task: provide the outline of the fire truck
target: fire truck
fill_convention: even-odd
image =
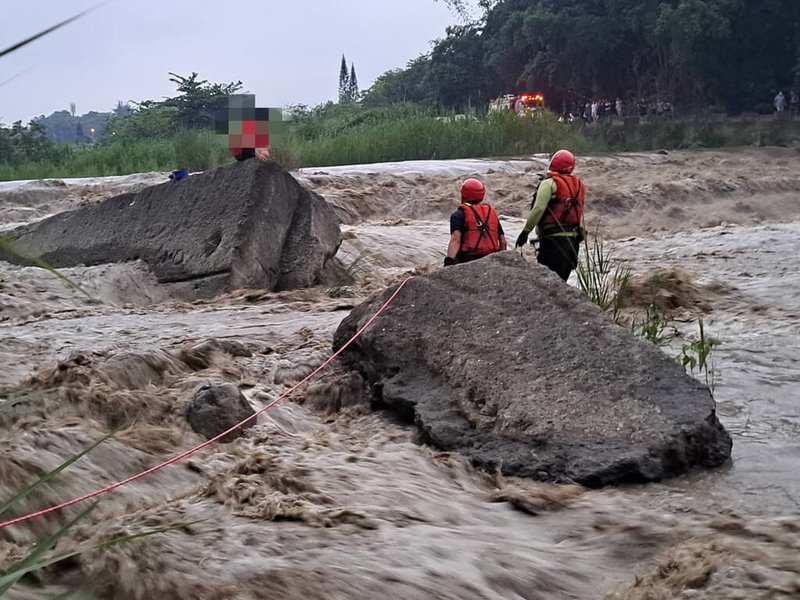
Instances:
[[[490,111],[512,110],[518,115],[525,116],[544,108],[544,97],[540,92],[533,94],[522,94],[518,95],[508,94],[499,97],[491,102],[489,107]]]

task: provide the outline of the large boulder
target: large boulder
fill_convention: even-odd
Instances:
[[[708,390],[650,343],[636,338],[549,270],[508,251],[410,280],[386,311],[340,356],[347,365],[365,375],[378,402],[393,408],[419,426],[425,441],[443,449],[457,451],[488,470],[499,466],[506,474],[592,486],[661,480],[695,468],[719,466],[730,457],[731,439],[716,417],[714,401]],[[358,307],[339,325],[333,347],[339,349],[395,290],[391,287]]]
[[[341,232],[333,210],[322,197],[305,189],[276,163],[261,163],[254,159],[111,198],[97,205],[59,214],[45,220],[16,229],[11,234],[18,254],[35,255],[54,268],[140,260],[145,261],[159,281],[166,283],[182,282],[191,287],[192,296],[208,296],[227,290],[247,287],[276,290],[313,286],[327,260],[335,254],[341,241]],[[0,259],[20,263],[31,263],[18,255],[0,250]]]

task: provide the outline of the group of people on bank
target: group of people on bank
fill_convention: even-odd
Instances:
[[[575,156],[567,150],[560,150],[552,156],[547,173],[538,186],[530,212],[522,231],[516,239],[515,248],[524,247],[534,229],[539,244],[537,262],[549,268],[565,281],[577,266],[579,245],[583,238],[583,212],[585,197],[585,187],[582,181],[572,174],[575,167]],[[450,238],[444,263],[445,267],[478,259],[507,248],[506,236],[495,209],[483,202],[486,192],[483,183],[475,178],[465,180],[461,187],[461,204],[450,218]]]

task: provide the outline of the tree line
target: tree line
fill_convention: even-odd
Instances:
[[[409,62],[405,68],[383,73],[363,96],[367,105],[414,102],[450,108],[485,107],[490,100],[504,93],[542,92],[551,108],[559,110],[591,98],[621,98],[628,102],[660,99],[681,105],[710,106],[733,114],[745,111],[770,112],[775,93],[800,88],[800,2],[796,0],[480,0],[482,14],[477,21],[447,28],[446,36],[435,43],[431,51]]]

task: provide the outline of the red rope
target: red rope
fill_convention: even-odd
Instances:
[[[298,388],[316,375],[326,367],[343,351],[363,333],[373,322],[391,303],[403,288],[413,277],[407,277],[397,288],[394,292],[371,318],[338,350],[315,370],[287,391],[271,402],[234,426],[201,444],[149,469],[90,493],[51,507],[0,523],[0,529],[57,511],[100,495],[125,485],[162,469],[188,456],[209,445],[254,419],[279,402],[290,395]]]

